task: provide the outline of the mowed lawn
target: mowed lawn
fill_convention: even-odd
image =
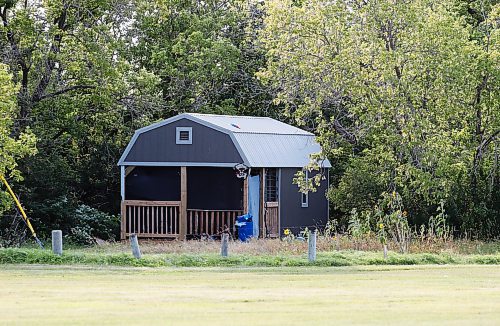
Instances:
[[[2,265],[0,271],[0,324],[52,325],[99,324],[230,325],[271,325],[403,324],[500,325],[500,266],[387,266],[332,268],[177,268],[140,268]]]

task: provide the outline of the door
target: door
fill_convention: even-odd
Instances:
[[[254,237],[259,237],[259,217],[260,195],[259,197],[260,189],[260,177],[257,173],[257,175],[248,177],[248,213],[252,214],[253,226],[253,233]]]
[[[264,237],[279,237],[279,176],[278,169],[274,168],[265,168],[265,173],[264,206],[264,220]]]

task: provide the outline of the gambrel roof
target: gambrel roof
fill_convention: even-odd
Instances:
[[[137,130],[119,161],[118,165],[170,165],[202,166],[205,164],[198,162],[162,162],[140,161],[135,156],[133,160],[127,157],[141,135],[183,119],[189,120],[228,135],[232,141],[243,162],[210,163],[210,166],[233,166],[238,163],[243,163],[250,167],[297,167],[302,168],[310,162],[310,155],[321,152],[321,147],[315,140],[314,134],[273,119],[265,117],[237,116],[202,114],[194,113],[185,113]],[[320,163],[322,167],[331,167],[330,162],[326,159]]]

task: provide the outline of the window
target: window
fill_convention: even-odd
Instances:
[[[176,127],[176,144],[192,144],[192,127]]]
[[[301,194],[301,206],[305,208],[309,207],[308,206],[308,192],[306,192]],[[308,182],[308,172],[306,169],[305,173],[305,177],[306,185]]]
[[[265,170],[265,201],[268,202],[277,202],[278,200],[278,178],[277,169],[273,168],[268,168],[266,169]]]

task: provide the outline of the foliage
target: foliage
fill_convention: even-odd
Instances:
[[[401,253],[404,253],[408,252],[409,245],[412,235],[408,221],[408,214],[404,207],[401,196],[395,190],[391,194],[383,193],[378,205],[375,206],[374,211],[374,215],[378,222],[377,223],[379,231],[378,233],[384,245],[387,241],[387,236],[391,237],[393,241],[397,244]]]
[[[446,240],[450,238],[451,234],[450,226],[447,223],[447,216],[444,205],[444,201],[441,201],[437,209],[437,215],[429,217],[427,236],[428,239],[441,239]]]
[[[370,216],[368,211],[364,211],[360,214],[354,207],[351,212],[348,224],[348,231],[349,235],[353,237],[356,247],[359,251],[359,244],[360,240],[367,236],[371,233],[370,220]]]
[[[109,214],[83,204],[78,203],[65,197],[59,197],[37,204],[31,208],[43,216],[43,222],[37,218],[32,219],[32,223],[36,230],[38,235],[43,239],[50,239],[52,230],[57,229],[61,230],[66,241],[73,244],[88,245],[95,244],[96,239],[108,240],[112,241],[116,239],[119,233],[119,216]],[[12,228],[8,228],[11,222],[9,219],[3,219],[0,223],[5,228],[5,233],[1,237],[6,238],[14,236]],[[18,215],[15,219],[21,221]]]
[[[131,60],[160,78],[159,86],[161,91],[164,108],[162,114],[169,116],[181,112],[195,112],[231,114],[242,113],[257,115],[276,115],[269,108],[272,98],[268,92],[253,75],[264,62],[263,52],[254,43],[254,39],[249,36],[256,31],[251,28],[260,24],[261,12],[258,5],[237,0],[224,1],[220,0],[211,0],[202,2],[191,0],[186,1],[182,0],[166,1],[161,0],[147,1],[137,1],[137,18],[134,23],[134,32],[130,34],[132,47]]]
[[[12,77],[8,72],[8,67],[0,62],[0,176],[11,177],[19,180],[22,177],[18,168],[18,161],[24,157],[36,153],[35,145],[36,139],[34,135],[28,130],[15,137],[12,136],[12,129],[18,109],[15,96],[16,92],[16,86],[11,82]],[[10,207],[13,201],[9,194],[5,191],[0,191],[0,217],[4,211]],[[2,188],[4,187],[3,182],[0,182]]]
[[[95,244],[97,238],[107,240],[115,240],[116,236],[119,232],[120,217],[118,216],[111,215],[85,205],[79,205],[74,212],[74,225],[72,225],[67,236],[67,239],[74,243],[89,245]]]
[[[425,223],[436,207],[443,200],[455,224],[482,237],[498,237],[500,228],[498,222],[500,182],[498,155],[500,128],[500,107],[498,52],[498,5],[493,1],[484,6],[474,6],[482,18],[469,25],[461,17],[458,2],[425,0],[405,1],[367,1],[340,2],[275,0],[266,2],[266,15],[260,39],[267,52],[267,67],[259,73],[259,77],[278,92],[275,102],[285,107],[287,114],[301,124],[314,130],[323,148],[323,153],[338,169],[339,177],[333,180],[329,197],[341,215],[346,215],[354,208],[362,211],[371,208],[383,193],[398,189],[413,225]]]
[[[391,234],[404,210],[381,208],[380,198],[396,189],[404,205],[409,226],[421,226],[421,238],[451,237],[453,231],[469,238],[494,238],[500,236],[500,145],[499,30],[500,4],[495,0],[449,0],[375,1],[271,0],[267,2],[170,0],[51,0],[43,1],[0,1],[0,173],[7,175],[42,234],[57,227],[86,239],[98,228],[73,223],[79,206],[98,209],[91,216],[107,213],[106,222],[119,212],[119,172],[115,164],[135,129],[184,111],[270,116],[315,132],[323,149],[306,168],[311,178],[300,172],[295,181],[302,191],[313,191],[326,177],[320,168],[322,158],[331,160],[329,200],[339,230],[351,225],[353,235],[370,213],[369,231],[379,233],[374,207],[385,210],[379,217],[389,238],[404,236]],[[9,200],[0,190],[0,213],[2,230],[13,230]]]
[[[43,231],[58,227],[67,230],[73,220],[72,214],[78,205],[84,203],[103,211],[115,213],[119,206],[119,172],[115,165],[120,153],[134,130],[153,120],[157,108],[157,77],[142,69],[137,69],[126,61],[123,54],[127,47],[124,42],[131,17],[132,4],[127,1],[101,0],[91,1],[56,0],[52,1],[17,1],[9,5],[0,3],[0,10],[2,23],[0,29],[0,61],[7,65],[12,73],[10,80],[19,86],[16,91],[19,108],[12,116],[14,123],[8,127],[10,135],[26,135],[29,130],[38,140],[37,146],[39,154],[20,162],[18,170],[23,172],[25,179],[23,183],[13,185],[25,204],[30,216]],[[68,202],[69,207],[54,208],[64,197]]]

